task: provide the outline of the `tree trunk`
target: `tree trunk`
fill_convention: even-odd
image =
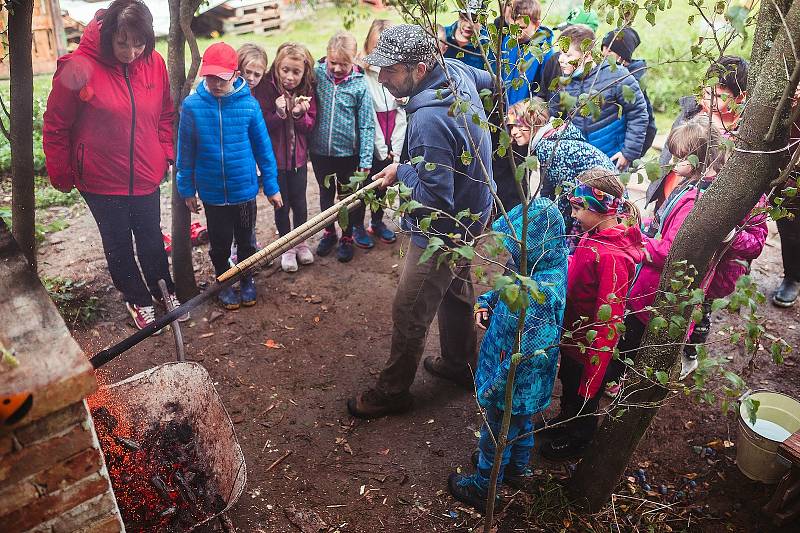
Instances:
[[[35,210],[33,148],[33,82],[32,59],[32,23],[33,3],[29,0],[16,0],[8,7],[8,32],[10,63],[10,98],[11,102],[10,123],[11,166],[12,180],[12,234],[33,269],[37,268],[35,233]]]
[[[191,215],[178,192],[174,173],[173,172],[171,189],[172,235],[172,258],[173,272],[177,296],[183,302],[198,294],[198,290],[194,274],[192,259],[192,246],[190,238]],[[179,112],[183,97],[182,91],[186,79],[185,70],[185,38],[180,23],[180,13],[182,0],[169,0],[170,18],[170,26],[168,38],[168,67],[172,98],[175,106],[175,118],[173,126],[173,142],[177,150],[177,135],[179,119]]]
[[[670,290],[670,280],[676,278],[676,272],[687,268],[675,264],[682,261],[695,266],[698,272],[692,285],[694,289],[701,283],[715,252],[731,229],[747,216],[762,195],[770,189],[770,183],[778,174],[781,162],[785,160],[785,151],[772,154],[735,151],[714,183],[700,198],[678,233],[671,249],[661,278],[659,295],[654,306],[670,315],[677,312],[677,304],[670,307],[663,294]],[[631,393],[630,404],[640,406],[631,408],[618,420],[605,424],[600,430],[571,482],[572,493],[592,510],[598,510],[606,503],[621,477],[640,440],[668,393],[668,389],[649,381],[643,381],[625,390]],[[773,8],[772,19],[758,18],[760,23],[778,27],[772,47],[761,58],[761,73],[751,89],[736,143],[736,148],[758,151],[777,150],[787,145],[789,129],[789,104],[777,109],[788,78],[783,65],[791,72],[795,65],[792,43],[800,43],[800,0],[786,3],[785,27]],[[648,331],[643,340],[636,365],[641,369],[648,366],[669,373],[675,366],[683,349],[683,342],[674,342],[664,327],[659,333]],[[779,113],[781,121],[774,138],[769,143],[764,139],[775,113]],[[762,3],[762,10],[770,9],[771,3]],[[692,306],[688,306],[684,314],[688,319]],[[791,34],[791,39],[787,38],[787,27]]]

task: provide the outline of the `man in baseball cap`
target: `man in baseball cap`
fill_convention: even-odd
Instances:
[[[363,61],[381,68],[378,80],[396,98],[408,97],[406,143],[400,164],[394,163],[372,177],[387,186],[398,180],[411,189],[411,197],[424,206],[403,219],[402,226],[412,237],[393,305],[393,330],[389,359],[376,385],[347,400],[348,411],[355,417],[374,418],[406,411],[411,408],[413,401],[410,391],[424,349],[427,332],[438,310],[441,347],[441,356],[425,358],[424,365],[429,372],[474,390],[470,364],[474,367],[477,356],[477,339],[473,315],[474,295],[470,274],[471,262],[465,258],[452,267],[440,257],[445,251],[438,248],[430,259],[420,262],[432,234],[446,241],[445,246],[452,247],[481,233],[490,215],[493,199],[490,191],[492,155],[490,133],[475,122],[485,123],[486,118],[479,92],[492,87],[492,76],[451,58],[438,63],[434,38],[418,25],[398,25],[385,29],[374,50]],[[448,213],[431,222],[424,232],[420,227],[420,219],[432,211]],[[476,215],[476,220],[453,221],[464,209]],[[461,108],[463,101],[467,104],[467,112],[450,112],[451,108]],[[465,146],[471,157],[462,157]]]

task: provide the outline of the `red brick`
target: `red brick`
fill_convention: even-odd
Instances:
[[[122,523],[120,518],[116,515],[112,515],[86,527],[81,529],[76,533],[118,533],[122,531]]]
[[[88,418],[88,413],[82,401],[68,406],[65,408],[54,412],[28,425],[15,429],[15,434],[22,445],[27,446],[47,438],[55,434],[60,433],[72,426]]]
[[[117,508],[112,494],[109,492],[100,497],[80,504],[52,521],[52,533],[72,533],[80,530],[95,531],[97,522],[105,522],[108,517],[117,513]]]
[[[23,482],[8,488],[0,492],[0,516],[3,516],[20,508],[29,504],[38,497],[38,492],[35,486],[28,482]]]
[[[45,492],[49,494],[66,486],[71,485],[95,472],[99,471],[101,465],[100,450],[93,448],[89,448],[68,459],[62,463],[35,475],[32,480],[36,485],[43,488]]]
[[[0,531],[24,531],[56,517],[82,503],[111,489],[108,480],[98,475],[94,475],[57,493],[41,497],[29,505],[0,518]]]
[[[28,477],[58,464],[77,453],[93,446],[92,433],[79,425],[64,434],[22,449],[17,452],[5,456],[0,464],[0,489],[4,489]]]

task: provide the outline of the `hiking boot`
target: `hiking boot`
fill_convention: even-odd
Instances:
[[[347,399],[347,408],[350,414],[355,417],[364,419],[371,418],[378,418],[389,415],[396,414],[400,414],[410,410],[413,405],[413,398],[409,392],[402,393],[397,395],[388,395],[374,389],[368,389],[353,398]]]
[[[241,304],[247,307],[255,305],[257,301],[257,293],[255,284],[252,276],[246,276],[240,279],[240,294]]]
[[[583,441],[567,436],[561,436],[541,446],[540,451],[541,455],[547,460],[555,462],[559,462],[574,458],[579,457],[588,446],[588,442]]]
[[[473,476],[466,476],[456,473],[451,473],[448,479],[448,488],[453,498],[474,508],[482,513],[486,513],[487,493],[479,488],[475,482]],[[496,496],[495,501],[495,508],[501,501],[500,496]]]
[[[326,229],[317,247],[316,252],[317,255],[323,257],[327,256],[333,249],[336,245],[338,241],[338,237],[335,230],[328,230]]]
[[[776,307],[787,308],[793,306],[797,299],[800,288],[800,282],[785,276],[780,285],[773,294],[772,302]]]
[[[226,309],[230,310],[234,310],[239,309],[241,302],[240,294],[234,290],[232,286],[222,289],[218,295],[218,299],[221,305]]]
[[[296,251],[297,261],[300,265],[311,265],[314,261],[314,257],[308,245],[304,241],[296,246],[294,250]]]
[[[424,368],[430,373],[440,378],[449,380],[467,389],[474,390],[474,378],[468,366],[459,368],[455,368],[448,363],[440,356],[429,356],[424,359],[423,364]]]
[[[172,294],[169,294],[168,297],[172,308],[174,309],[180,306],[181,304],[176,295]],[[168,308],[163,299],[158,299],[153,296],[153,301],[163,307],[166,312]],[[177,319],[178,322],[187,322],[190,318],[189,312],[179,316]]]
[[[685,353],[682,353],[681,364],[681,372],[678,380],[683,380],[687,377],[698,368],[698,359],[696,355],[693,358]]]
[[[284,272],[291,273],[296,272],[298,269],[297,254],[296,249],[291,249],[281,255],[281,268]]]
[[[125,301],[126,308],[133,319],[135,327],[140,330],[155,322],[155,306],[139,306]],[[158,330],[152,335],[160,335],[164,330]]]
[[[374,247],[374,241],[370,236],[365,229],[363,225],[358,226],[353,226],[353,238],[355,245],[363,249],[370,249]]]
[[[337,256],[337,261],[345,263],[351,261],[354,255],[353,241],[352,237],[343,236],[339,241],[336,257]]]
[[[369,233],[375,237],[376,237],[382,242],[386,244],[391,244],[396,242],[397,238],[395,232],[391,230],[382,222],[379,224],[371,224],[368,230]]]

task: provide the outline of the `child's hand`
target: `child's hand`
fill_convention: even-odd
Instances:
[[[296,103],[292,109],[292,114],[294,118],[299,118],[306,114],[310,108],[310,100],[304,100],[296,99]]]
[[[283,119],[287,118],[287,104],[285,96],[281,94],[275,101],[276,108],[276,112],[279,117]]]
[[[199,213],[201,209],[200,205],[196,196],[184,199],[185,204],[191,213]]]
[[[488,309],[484,308],[479,308],[481,309],[476,310],[474,314],[476,326],[481,329],[486,330],[489,322],[489,313]]]
[[[609,159],[616,164],[617,168],[621,170],[628,166],[628,161],[625,157],[621,152],[618,152]]]
[[[283,205],[282,197],[280,193],[281,192],[279,192],[274,195],[268,197],[269,202],[272,204],[275,209],[280,209]]]

